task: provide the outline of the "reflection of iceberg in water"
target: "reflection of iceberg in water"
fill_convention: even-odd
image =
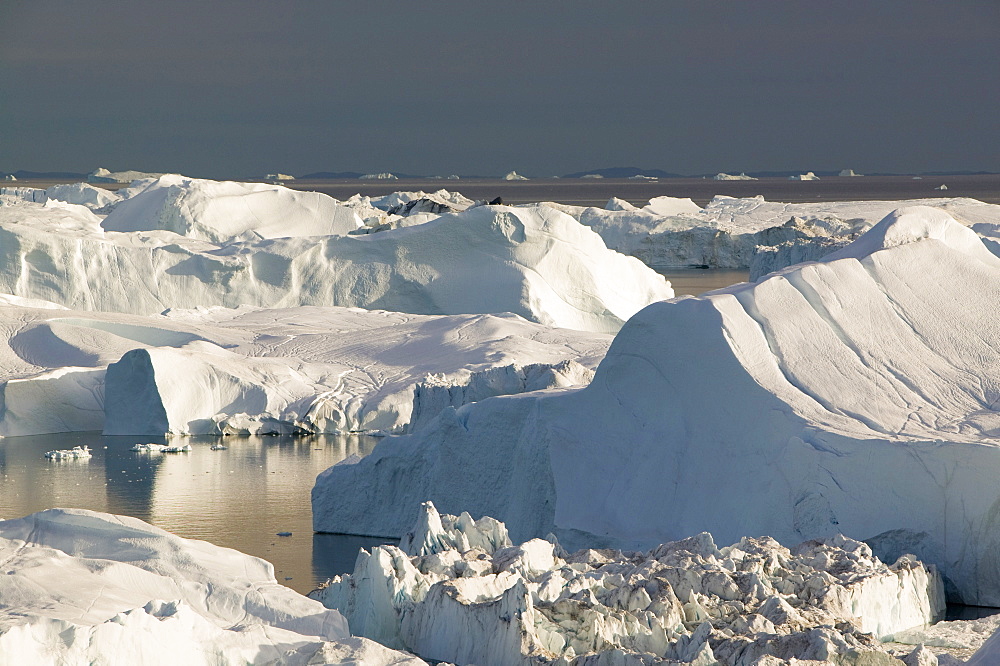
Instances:
[[[188,538],[202,539],[264,558],[274,563],[278,580],[303,592],[311,591],[318,579],[329,577],[343,548],[330,557],[314,557],[309,492],[318,473],[351,454],[367,455],[377,440],[366,436],[275,437],[226,437],[227,450],[210,450],[217,438],[187,438],[182,442],[192,444],[192,451],[182,455],[145,454],[129,450],[134,444],[152,442],[148,437],[103,437],[95,432],[0,439],[0,516],[11,519],[54,507],[82,508],[136,517]],[[86,464],[59,464],[44,458],[45,451],[71,448],[78,445],[91,447],[94,457]],[[335,574],[351,569],[358,550],[354,545],[347,567]],[[278,539],[276,532],[292,532],[293,536]]]
[[[370,551],[374,547],[388,544],[398,545],[399,539],[340,534],[316,533],[312,535],[312,571],[314,580],[321,583],[335,576],[353,572],[361,548]]]
[[[4,491],[0,494],[0,517],[7,518],[23,516],[43,508],[71,505],[79,497],[84,499],[88,508],[101,511],[109,511],[105,479],[103,473],[104,452],[99,445],[100,438],[93,434],[76,433],[17,438],[0,438],[0,482]],[[51,450],[66,450],[85,445],[90,446],[94,455],[83,464],[66,464],[45,458],[45,453]],[[71,463],[85,461],[65,461]]]
[[[186,537],[202,539],[266,559],[274,563],[278,581],[303,591],[309,591],[315,583],[312,573],[314,568],[311,511],[309,492],[318,473],[351,454],[366,455],[374,446],[375,438],[354,435],[303,437],[231,437],[226,439],[228,449],[212,451],[209,446],[218,439],[194,440],[194,452],[183,456],[155,456],[161,460],[154,479],[150,501],[150,523]],[[292,537],[276,538],[277,532],[292,532]],[[319,575],[326,575],[324,566]]]

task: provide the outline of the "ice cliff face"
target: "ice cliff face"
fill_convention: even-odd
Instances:
[[[175,233],[206,237],[240,232],[242,219],[198,213],[194,226],[183,226],[185,206],[171,204],[169,221],[157,217],[173,187],[151,187],[119,204],[103,222],[105,229],[137,228],[130,232],[100,231],[97,217],[84,207],[61,204],[59,211],[24,202],[14,206],[0,206],[0,292],[56,302],[77,309],[152,314],[170,307],[339,305],[425,314],[511,312],[547,325],[601,332],[616,332],[625,320],[648,303],[673,296],[669,283],[636,260],[608,250],[598,236],[568,216],[543,207],[525,209],[485,206],[443,216],[423,225],[365,236],[313,236],[215,244]],[[215,196],[210,203],[228,210],[227,196]],[[267,234],[270,222],[264,220],[252,233]],[[233,197],[247,207],[254,195]],[[157,214],[144,218],[147,207]],[[224,189],[234,184],[212,185]]]
[[[975,234],[940,210],[916,207],[891,214],[845,250],[818,263],[790,268],[758,283],[652,305],[634,317],[617,337],[589,387],[568,394],[491,399],[442,414],[417,435],[386,440],[358,464],[337,466],[320,475],[313,491],[316,529],[402,535],[412,512],[427,498],[448,511],[463,510],[502,518],[516,541],[555,532],[566,544],[601,543],[642,548],[709,529],[723,541],[764,532],[787,544],[842,532],[865,538],[884,560],[910,551],[941,568],[954,599],[981,605],[1000,605],[999,529],[996,523],[1000,383],[1000,325],[995,304],[1000,298],[1000,260],[986,250]]]
[[[384,648],[364,639],[350,638],[343,616],[276,583],[269,562],[204,542],[179,538],[134,518],[70,509],[51,509],[16,520],[0,521],[0,555],[5,571],[0,580],[0,664],[58,664],[127,663],[157,665],[318,664],[424,664],[421,660]]]
[[[803,543],[790,550],[769,538],[744,539],[720,550],[707,533],[638,553],[585,549],[569,555],[554,542],[536,539],[512,547],[503,524],[486,517],[474,522],[468,514],[442,516],[427,502],[416,526],[398,547],[382,546],[360,554],[353,574],[336,578],[310,595],[345,614],[354,633],[431,659],[499,666],[519,664],[715,664],[730,666],[755,663],[782,664],[805,658],[840,663],[894,663],[875,638],[932,622],[945,609],[939,576],[909,556],[889,566],[879,561],[865,544],[841,536]]]

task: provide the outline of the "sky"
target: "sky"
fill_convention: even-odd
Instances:
[[[115,1],[3,0],[0,12],[0,172],[122,170],[169,171],[197,177],[238,178],[278,172],[299,175],[321,171],[382,172],[434,175],[558,175],[602,167],[635,166],[684,174],[751,171],[854,169],[859,172],[1000,171],[1000,1],[830,0],[487,2],[225,0]]]

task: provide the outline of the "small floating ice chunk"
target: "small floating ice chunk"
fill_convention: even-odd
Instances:
[[[137,443],[130,448],[130,451],[151,453],[156,452],[163,452],[163,450],[167,445],[163,444],[149,443]]]
[[[168,445],[161,449],[161,452],[166,453],[183,453],[192,451],[192,447],[189,443],[184,445]]]
[[[93,456],[89,447],[85,445],[83,446],[76,446],[71,449],[61,450],[53,450],[49,451],[44,454],[47,459],[88,459]]]

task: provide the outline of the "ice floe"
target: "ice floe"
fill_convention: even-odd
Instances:
[[[417,434],[382,441],[366,459],[325,470],[313,489],[314,523],[318,530],[401,536],[418,504],[428,498],[444,510],[494,516],[504,521],[516,541],[555,532],[566,545],[602,543],[623,547],[645,547],[705,530],[728,542],[747,534],[769,534],[786,545],[843,532],[865,540],[888,562],[907,551],[940,567],[954,601],[1000,606],[1000,536],[994,507],[1000,499],[995,480],[1000,473],[998,373],[1000,366],[1000,262],[972,231],[939,209],[916,207],[894,212],[851,245],[820,262],[796,266],[752,284],[648,306],[622,328],[588,388],[555,394],[500,397],[442,413]]]
[[[310,595],[346,615],[352,632],[430,659],[485,666],[524,664],[618,664],[687,663],[732,666],[810,659],[841,663],[892,663],[877,639],[905,629],[921,628],[940,617],[944,606],[940,577],[910,556],[889,565],[879,562],[867,545],[839,535],[786,548],[769,538],[745,538],[719,549],[707,532],[643,552],[585,549],[568,555],[555,541],[536,539],[512,546],[503,524],[488,517],[439,515],[433,504],[425,503],[415,528],[405,535],[399,547],[381,546],[360,553],[353,574],[333,579]],[[760,662],[767,655],[777,660]]]
[[[180,538],[133,518],[72,509],[52,509],[15,520],[0,521],[0,559],[5,573],[0,578],[0,662],[7,664],[119,664],[176,665],[315,664],[418,665],[424,661],[359,638],[351,638],[343,616],[276,583],[271,563],[201,541]]]

